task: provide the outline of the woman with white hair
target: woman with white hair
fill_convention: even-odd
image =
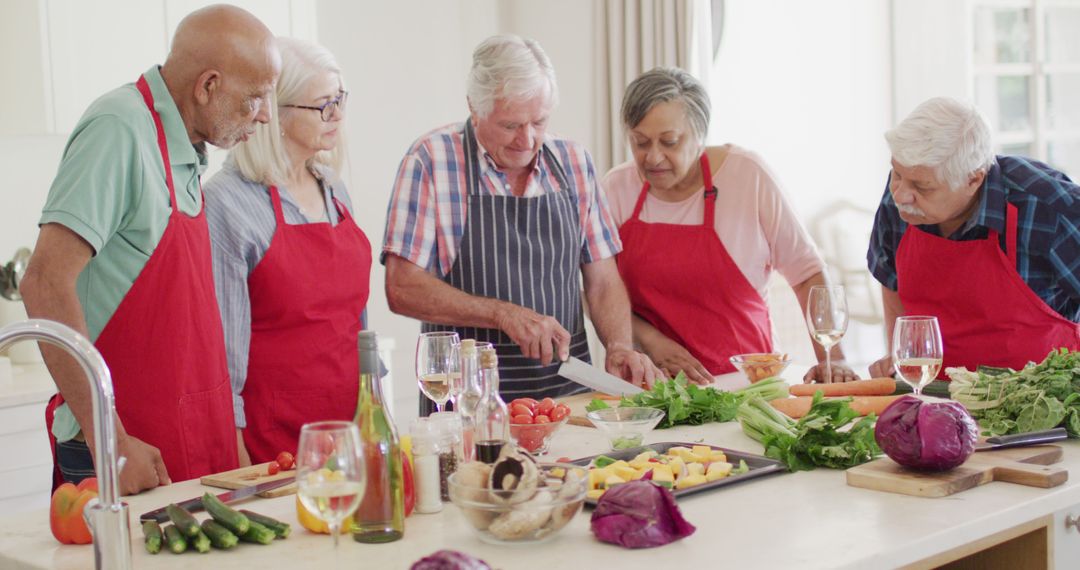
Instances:
[[[758,155],[735,145],[705,146],[710,119],[710,100],[703,86],[687,72],[676,68],[656,68],[635,79],[625,91],[621,112],[634,159],[612,169],[602,180],[624,247],[616,260],[632,301],[634,338],[658,366],[673,374],[683,370],[692,382],[711,383],[715,375],[733,372],[732,354],[772,352],[771,327],[766,299],[767,284],[773,271],[780,272],[792,286],[804,311],[811,286],[825,283],[824,262],[784,196],[772,172]],[[838,344],[833,350],[832,378],[825,378],[825,365],[813,366],[803,378],[808,381],[849,381],[857,377],[843,362]],[[825,353],[816,345],[819,361]]]
[[[205,189],[217,292],[224,328],[242,464],[272,461],[280,451],[296,452],[300,427],[311,420],[352,419],[357,399],[358,358],[357,338],[369,293],[369,278],[372,255],[369,240],[351,218],[349,196],[338,174],[344,152],[344,117],[347,94],[339,66],[330,52],[314,43],[288,38],[278,38],[283,67],[272,101],[275,110],[270,121],[232,151],[223,169],[208,182]]]
[[[1030,361],[1042,361],[1054,347],[1080,348],[1080,231],[1080,188],[1063,173],[1043,163],[1019,156],[994,156],[989,126],[973,105],[941,97],[925,101],[885,136],[892,154],[892,170],[877,213],[867,256],[870,271],[882,285],[886,331],[891,336],[896,317],[906,315],[930,315],[938,317],[944,348],[943,372],[946,367],[963,366],[973,370],[980,365],[1020,368]],[[870,367],[873,375],[891,375],[894,364],[889,356]]]

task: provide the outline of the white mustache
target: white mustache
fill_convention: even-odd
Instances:
[[[897,207],[900,212],[906,214],[913,216],[924,217],[925,213],[920,209],[916,207],[910,205],[904,204],[897,204]]]

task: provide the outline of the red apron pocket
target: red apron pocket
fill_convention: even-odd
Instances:
[[[222,417],[233,418],[232,403],[232,393],[230,383],[226,381],[214,389],[185,395],[180,398],[179,409],[180,423],[175,428],[177,437],[182,440],[188,466],[190,471],[187,478],[195,478],[205,475],[233,469],[238,466],[235,425],[231,420],[229,424],[233,429],[208,429],[211,423]],[[200,437],[189,437],[189,428],[194,428]],[[174,481],[180,480],[173,476]]]

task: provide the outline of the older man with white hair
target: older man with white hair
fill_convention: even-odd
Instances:
[[[944,346],[944,368],[954,366],[973,368],[983,365],[1019,368],[1029,361],[1041,361],[1054,347],[1080,348],[1080,197],[1080,188],[1064,174],[1038,161],[1018,156],[993,155],[989,126],[974,106],[943,97],[925,101],[885,136],[891,150],[892,167],[886,191],[878,209],[868,253],[869,269],[882,284],[887,329],[891,335],[895,318],[905,315],[935,315],[939,320]],[[872,375],[889,375],[893,369],[890,356],[871,366]]]
[[[607,351],[606,370],[638,384],[651,382],[661,374],[648,357],[632,349],[629,299],[613,258],[622,247],[605,199],[599,191],[592,159],[581,145],[546,134],[549,118],[559,98],[554,69],[538,42],[513,36],[496,36],[483,41],[475,50],[467,91],[469,119],[428,132],[413,144],[401,163],[389,209],[382,259],[386,266],[386,293],[392,311],[423,320],[423,331],[455,330],[463,337],[493,343],[500,357],[501,394],[511,397],[555,397],[582,391],[581,387],[557,376],[558,362],[572,356],[588,359],[579,280],[580,271],[593,323]],[[431,401],[421,397],[421,415],[433,410]]]

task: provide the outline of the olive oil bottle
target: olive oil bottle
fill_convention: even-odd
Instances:
[[[383,399],[380,374],[381,367],[377,349],[377,339],[374,331],[361,331],[358,338],[360,373],[359,378],[360,386],[355,421],[359,427],[366,479],[364,496],[354,516],[350,530],[354,540],[365,543],[383,543],[398,540],[404,536],[404,497],[402,456],[399,437]]]

